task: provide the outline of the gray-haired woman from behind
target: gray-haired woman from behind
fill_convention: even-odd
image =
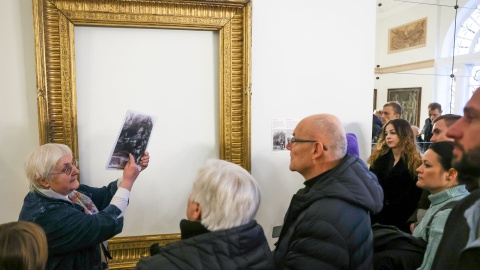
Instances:
[[[235,164],[221,160],[210,160],[200,170],[193,184],[192,192],[188,199],[187,212],[187,220],[181,220],[180,225],[182,240],[162,247],[152,246],[150,251],[153,256],[141,259],[136,269],[273,269],[272,254],[266,240],[262,227],[253,219],[257,211],[260,201],[260,190],[257,182],[246,170]]]
[[[25,165],[26,173],[30,183],[30,191],[25,197],[19,220],[34,222],[41,226],[46,233],[48,244],[48,258],[46,269],[104,269],[108,267],[105,257],[109,254],[103,242],[121,232],[123,227],[123,214],[127,207],[131,189],[140,172],[140,168],[136,165],[132,154],[123,172],[123,179],[113,181],[107,187],[95,188],[79,184],[78,179],[79,171],[74,162],[71,149],[67,146],[62,144],[49,143],[35,148],[30,154]],[[143,168],[147,168],[149,161],[149,156],[147,152],[138,163]]]

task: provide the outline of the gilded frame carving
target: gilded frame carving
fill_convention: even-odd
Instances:
[[[219,58],[220,158],[240,165],[250,171],[250,100],[251,78],[251,0],[66,0],[33,0],[33,9],[35,40],[38,116],[39,120],[39,138],[41,144],[52,142],[67,144],[73,150],[75,159],[79,159],[78,152],[77,114],[76,103],[76,78],[74,45],[75,39],[74,26],[100,26],[177,29],[194,29],[219,31]]]
[[[35,40],[37,92],[39,131],[39,139],[41,144],[52,142],[67,144],[73,150],[75,159],[79,159],[78,150],[77,108],[76,101],[76,78],[74,44],[75,40],[74,25],[147,28],[182,29],[194,29],[219,31],[219,58],[220,158],[240,165],[250,171],[250,98],[251,76],[251,0],[72,0],[33,0],[33,9]],[[110,264],[110,269],[133,269],[141,256],[153,242],[163,244],[179,240],[180,234],[148,235],[147,236],[117,237],[109,240],[113,258]]]

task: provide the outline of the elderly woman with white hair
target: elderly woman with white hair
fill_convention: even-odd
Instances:
[[[132,154],[123,172],[123,177],[112,182],[107,187],[97,188],[89,187],[78,182],[79,171],[73,158],[71,149],[67,146],[62,144],[49,143],[35,148],[30,154],[25,165],[26,173],[30,183],[30,191],[25,197],[19,220],[34,222],[42,227],[46,234],[48,245],[48,257],[46,269],[104,269],[108,268],[105,257],[109,254],[103,242],[121,232],[123,227],[123,215],[127,207],[131,189],[142,168],[147,168],[149,161],[149,156],[147,152],[139,162],[141,168],[136,165]]]
[[[186,215],[188,219],[180,222],[182,240],[162,247],[155,245],[151,247],[151,257],[141,259],[136,269],[273,269],[272,255],[266,240],[262,227],[253,219],[257,211],[260,201],[260,190],[257,182],[246,170],[235,164],[221,160],[209,160],[200,170],[193,184],[191,195],[189,196]]]

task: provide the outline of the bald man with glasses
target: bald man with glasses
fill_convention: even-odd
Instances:
[[[347,141],[345,132],[338,118],[328,114],[319,114],[307,117],[300,121],[294,130],[293,137],[288,138],[287,148],[290,152],[290,170],[300,173],[305,179],[305,187],[299,190],[293,197],[284,219],[284,223],[274,253],[276,269],[373,269],[373,252],[370,213],[378,213],[383,205],[383,191],[374,174],[368,171],[366,164],[359,158],[346,153]]]

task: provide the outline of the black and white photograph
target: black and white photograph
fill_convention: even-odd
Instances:
[[[272,119],[272,151],[283,151],[287,150],[286,148],[287,142],[287,138],[292,136],[294,129],[299,121],[296,119]]]
[[[285,150],[286,144],[286,138],[285,131],[283,130],[278,130],[273,132],[273,150]]]
[[[136,163],[138,164],[145,152],[157,117],[128,110],[127,112],[117,140],[114,147],[107,166],[108,169],[123,169],[129,160],[129,154],[133,155]]]

